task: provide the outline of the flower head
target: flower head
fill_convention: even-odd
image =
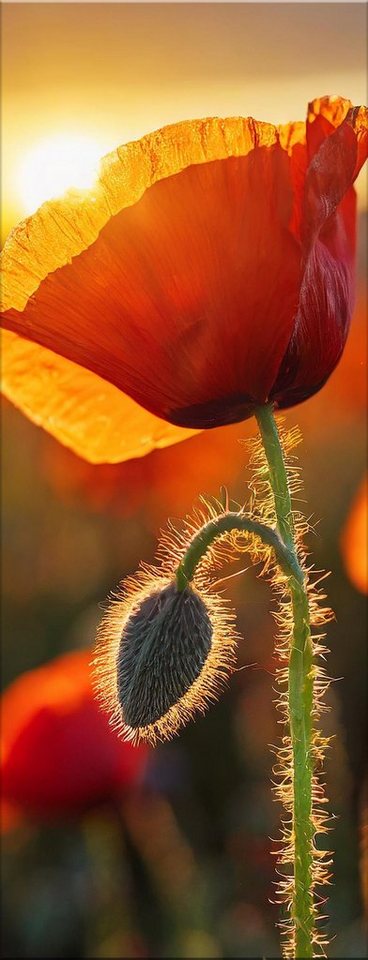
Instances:
[[[11,234],[3,253],[4,391],[19,407],[82,455],[95,461],[125,459],[185,437],[191,431],[246,419],[258,405],[272,400],[280,409],[301,402],[321,388],[337,364],[345,344],[352,312],[355,245],[355,195],[352,185],[365,158],[367,146],[366,110],[337,97],[325,97],[310,104],[306,122],[277,127],[250,119],[235,118],[188,121],[165,128],[117,150],[104,159],[96,186],[84,196],[73,193],[45,205]]]
[[[126,792],[137,784],[144,768],[146,751],[143,747],[136,751],[130,744],[122,744],[112,732],[94,697],[90,675],[90,651],[67,653],[47,665],[31,671],[18,678],[4,693],[1,706],[2,718],[1,730],[2,750],[1,771],[2,795],[5,802],[27,812],[40,816],[78,812]]]

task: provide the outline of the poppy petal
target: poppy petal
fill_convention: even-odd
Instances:
[[[368,112],[366,107],[350,108],[342,124],[322,141],[309,166],[306,177],[304,201],[305,205],[304,215],[305,231],[304,240],[307,247],[313,242],[314,238],[320,234],[321,229],[335,212],[338,206],[352,186],[367,156],[368,138]]]
[[[309,162],[319,149],[325,139],[338,127],[342,124],[353,105],[350,100],[336,96],[325,96],[320,98],[316,98],[308,104],[306,131],[306,136],[308,151]]]
[[[154,449],[174,444],[193,435],[197,431],[180,428],[153,416],[116,388],[89,371],[38,345],[5,330],[2,333],[2,388],[4,395],[35,423],[42,426],[59,441],[89,462],[96,463],[115,463],[143,456]]]
[[[307,171],[304,204],[304,242],[306,253],[305,269],[293,333],[271,395],[280,408],[301,402],[321,388],[337,364],[345,345],[353,309],[353,280],[355,249],[356,196],[352,185],[364,161],[368,142],[366,118],[367,110],[362,108],[349,109],[342,124],[322,142]]]
[[[0,293],[1,311],[10,309],[23,310],[29,298],[47,275],[68,263],[96,240],[103,226],[121,210],[137,202],[148,187],[193,165],[233,156],[245,156],[253,147],[255,137],[260,145],[272,145],[277,138],[276,128],[270,124],[236,118],[208,118],[169,125],[142,138],[119,147],[101,159],[99,174],[94,186],[88,190],[70,190],[61,197],[44,203],[33,215],[20,223],[9,235],[1,255],[1,264],[3,281]]]
[[[308,106],[307,122],[298,122],[282,125],[278,128],[282,145],[288,150],[290,157],[290,173],[293,184],[294,198],[294,205],[291,228],[297,238],[301,239],[301,226],[303,215],[305,180],[309,163],[325,139],[343,122],[352,106],[351,101],[337,96],[326,96],[314,99]]]
[[[307,262],[300,297],[299,307],[292,336],[278,375],[271,393],[271,398],[280,409],[298,404],[314,394],[322,387],[335,367],[343,350],[348,332],[353,305],[352,300],[352,288],[348,269],[345,263],[336,261],[323,244],[318,240],[314,245]]]

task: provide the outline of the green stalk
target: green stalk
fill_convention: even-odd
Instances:
[[[292,832],[295,854],[293,867],[294,875],[292,915],[295,926],[295,958],[313,958],[313,934],[315,927],[312,868],[313,858],[312,846],[314,830],[312,820],[312,715],[314,672],[313,665],[313,651],[310,630],[308,597],[304,578],[295,578],[292,574],[289,578],[289,585],[292,602],[294,625],[289,660],[288,703],[289,720],[293,762],[292,779],[293,799]],[[298,563],[296,546],[294,538],[289,486],[282,448],[271,406],[265,406],[257,409],[256,416],[262,439],[269,470],[269,481],[274,495],[278,532]]]
[[[240,531],[250,533],[258,537],[265,544],[273,549],[275,557],[281,568],[290,579],[303,579],[303,575],[294,552],[282,540],[277,531],[257,521],[252,520],[241,513],[228,511],[203,525],[199,531],[193,538],[176,572],[176,581],[178,590],[182,591],[193,578],[197,566],[200,560],[205,554],[213,541],[224,533],[236,529]]]

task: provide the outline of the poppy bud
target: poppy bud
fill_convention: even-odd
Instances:
[[[136,578],[125,581],[123,598],[112,601],[100,629],[95,663],[97,691],[102,704],[111,714],[112,722],[124,736],[137,742],[142,739],[154,743],[171,737],[198,712],[204,712],[209,703],[216,699],[234,664],[237,636],[233,628],[234,615],[228,608],[226,600],[208,591],[203,583],[186,585],[182,591],[178,589],[175,579],[140,571]]]
[[[139,607],[126,622],[122,635],[117,661],[117,677],[118,697],[126,723],[133,728],[145,726],[158,720],[185,695],[200,674],[211,647],[213,628],[206,606],[202,598],[188,585],[181,593],[173,582],[160,591],[156,591],[144,599]]]

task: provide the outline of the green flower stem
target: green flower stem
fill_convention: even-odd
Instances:
[[[312,864],[313,860],[312,785],[313,764],[312,755],[312,715],[314,672],[313,665],[313,651],[310,631],[308,598],[304,578],[290,576],[289,584],[292,601],[294,623],[289,662],[288,700],[290,732],[293,761],[292,779],[293,793],[293,810],[292,833],[295,853],[292,913],[295,929],[295,958],[313,958],[313,932],[315,928],[315,914],[313,894]],[[298,563],[293,530],[290,493],[282,448],[271,406],[258,408],[256,415],[269,468],[269,480],[274,495],[278,532]]]
[[[287,576],[296,581],[303,577],[295,553],[286,546],[277,531],[264,524],[250,519],[241,513],[231,512],[229,511],[207,522],[193,538],[177,570],[176,577],[178,591],[184,590],[186,586],[193,578],[197,565],[215,539],[224,533],[235,529],[258,536],[264,543],[273,548],[278,563]]]
[[[256,417],[269,469],[269,480],[274,498],[278,529],[281,537],[286,545],[295,553],[291,498],[289,488],[282,447],[280,441],[277,426],[273,414],[271,406],[263,406],[256,410]]]

